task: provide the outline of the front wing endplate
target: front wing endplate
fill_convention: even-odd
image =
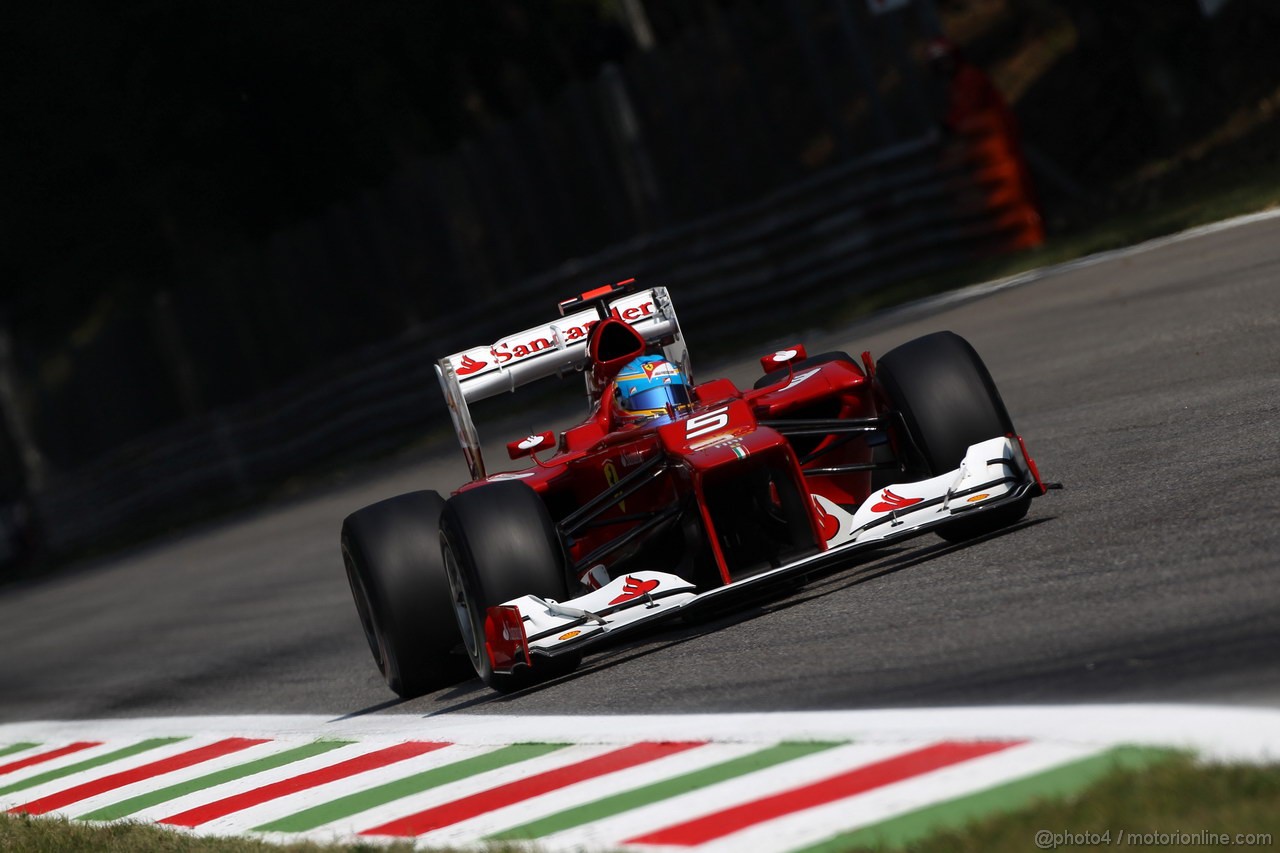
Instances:
[[[673,574],[655,571],[637,571],[615,579],[601,588],[563,603],[527,595],[501,604],[501,608],[516,607],[522,621],[530,661],[536,669],[536,659],[581,653],[617,636],[679,614],[689,608],[788,576],[805,574],[827,568],[881,544],[918,535],[960,517],[985,512],[1044,492],[1017,436],[995,438],[972,445],[957,469],[927,480],[893,485],[875,492],[852,513],[821,496],[814,496],[822,510],[840,520],[839,528],[828,541],[825,551],[699,594],[693,584]],[[511,667],[521,664],[520,655],[507,655]]]

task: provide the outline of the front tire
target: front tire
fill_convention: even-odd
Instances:
[[[912,442],[899,442],[902,453],[909,454],[908,460],[930,477],[958,467],[969,446],[980,441],[1015,433],[1012,421],[987,368],[972,346],[962,337],[945,330],[913,340],[890,351],[879,360],[875,374],[895,409],[900,412]],[[1029,495],[1019,501],[940,526],[937,531],[942,538],[955,542],[969,540],[1015,523],[1027,514],[1031,499]],[[918,454],[907,449],[913,444]]]
[[[344,564],[361,625],[376,664],[391,690],[406,699],[466,680],[471,674],[465,659],[453,653],[460,640],[453,618],[449,590],[439,545],[439,519],[446,502],[434,491],[416,491],[385,500],[348,515],[342,526],[341,545]]]
[[[555,526],[542,499],[526,484],[511,481],[491,483],[455,494],[446,504],[441,521],[441,537],[446,573],[451,587],[453,611],[465,648],[477,675],[492,688],[504,693],[530,684],[538,677],[530,669],[505,674],[494,671],[486,649],[484,625],[488,608],[528,594],[547,599],[564,600],[566,593],[566,558]]]

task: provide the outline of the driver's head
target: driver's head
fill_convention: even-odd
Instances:
[[[677,366],[658,355],[638,357],[629,362],[621,369],[614,382],[614,401],[624,422],[637,423],[671,413],[687,412],[691,407],[691,397],[685,378]]]

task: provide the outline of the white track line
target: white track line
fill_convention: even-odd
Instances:
[[[48,751],[51,748],[46,744],[40,744],[36,743],[28,746],[20,750],[0,756],[0,767],[5,765],[24,760],[32,756]],[[10,743],[0,743],[0,748],[11,745]]]
[[[791,814],[739,832],[699,847],[699,853],[736,853],[747,849],[756,853],[781,853],[817,843],[846,831],[872,825],[919,809],[991,788],[1096,754],[1100,748],[1073,745],[1033,743],[963,762],[825,805]]]
[[[1130,744],[1192,749],[1211,759],[1246,761],[1280,761],[1280,708],[1166,704],[1117,704],[1113,705],[1062,705],[723,714],[582,716],[414,715],[378,715],[349,719],[315,716],[201,717],[0,724],[0,743],[39,741],[48,749],[73,740],[116,740],[184,734],[311,739],[348,738],[394,742],[412,739],[495,746],[514,742],[625,744],[639,741],[704,740],[716,742],[773,743],[783,740],[872,740],[1023,739],[1105,745]],[[47,770],[110,751],[118,746],[96,747],[43,765]],[[1,788],[11,777],[0,777]]]
[[[618,748],[613,744],[569,746],[535,758],[498,768],[384,804],[367,811],[329,824],[319,830],[337,838],[354,839],[361,832],[430,808],[497,787],[605,754]],[[358,837],[362,841],[368,841],[371,837]]]
[[[295,742],[272,740],[267,742],[149,779],[139,781],[69,805],[56,813],[70,817],[79,817],[140,795],[183,783],[215,773],[282,753],[301,745]],[[115,772],[113,764],[101,767],[101,775],[105,776]],[[131,815],[128,819],[136,819],[136,815]]]
[[[643,833],[656,830],[798,787],[928,745],[921,743],[857,743],[817,753],[763,770],[726,780],[707,787],[622,813],[610,818],[550,835],[537,842],[549,850],[596,849],[617,849],[621,840]]]
[[[381,743],[359,742],[338,748],[288,764],[268,770],[245,779],[231,781],[186,795],[142,810],[132,815],[131,819],[147,821],[158,821],[220,800],[224,798],[290,779],[374,752],[386,745]],[[348,780],[355,782],[361,777],[357,774]]]
[[[347,780],[338,780],[317,787],[285,796],[247,811],[230,815],[225,820],[236,825],[235,832],[244,832],[253,828],[300,812],[309,808],[336,800],[353,792],[354,786]],[[452,746],[369,771],[359,776],[359,790],[368,790],[431,770],[457,763],[494,751],[501,747],[452,745]],[[310,834],[287,833],[281,835],[296,839]],[[311,832],[328,833],[318,829]],[[250,811],[254,812],[252,818],[248,817]]]
[[[73,766],[81,762],[95,759],[129,745],[135,741],[117,741],[113,739],[98,746],[84,749],[47,761],[23,768],[0,776],[0,790],[15,784],[42,775],[47,772]],[[44,740],[37,749],[27,755],[27,757],[50,752],[78,741],[106,741],[104,736],[97,737],[78,737],[65,739],[25,738],[27,740]],[[24,795],[25,790],[0,796],[0,801],[8,801]],[[23,738],[4,738],[6,742],[25,739]]]
[[[493,751],[496,747],[451,745],[442,749],[410,758],[268,801],[214,820],[196,829],[199,834],[223,835],[244,834],[253,828],[359,791],[369,790],[386,783],[406,778],[422,772],[472,758]],[[372,749],[366,748],[365,754],[388,745],[383,742]],[[260,787],[255,776],[254,783],[248,789]],[[212,802],[222,797],[210,797],[206,802]]]
[[[669,779],[758,751],[760,747],[754,744],[710,744],[662,758],[630,769],[597,777],[508,806],[419,837],[419,842],[425,845],[448,846],[467,843],[516,826],[613,795]]]
[[[170,772],[66,806],[60,812],[74,817],[135,796],[321,739],[357,742],[176,799],[130,815],[132,820],[157,820],[411,740],[441,742],[450,746],[255,805],[186,831],[203,835],[240,833],[315,805],[519,742],[570,744],[549,753],[401,798],[304,833],[267,833],[257,837],[379,843],[387,839],[358,836],[361,830],[643,741],[707,741],[704,745],[564,787],[424,835],[422,841],[471,844],[481,837],[579,805],[708,766],[785,741],[825,741],[845,744],[541,839],[546,850],[613,849],[626,839],[848,771],[867,763],[940,741],[1029,740],[1028,744],[751,827],[714,843],[709,853],[741,849],[771,851],[800,846],[1122,744],[1190,749],[1211,760],[1280,761],[1280,709],[1155,704],[1145,705],[1023,706],[744,714],[576,716],[380,715],[347,719],[318,716],[237,716],[0,724],[0,745],[31,741],[38,745],[6,757],[10,763],[80,741],[101,741],[99,745],[0,777],[0,787],[98,758],[150,738],[173,736],[185,739],[0,797],[0,807],[9,808],[193,750],[231,736],[268,738],[272,741]]]
[[[222,740],[224,736],[191,737],[182,741],[146,750],[138,754],[4,795],[2,799],[5,809],[24,804],[109,776],[148,765]],[[117,740],[113,738],[104,744],[105,749],[95,751],[100,756],[135,744],[137,740]],[[161,787],[163,783],[156,784],[155,780],[167,778],[167,773],[152,778],[152,789]],[[70,811],[56,810],[56,814],[75,813],[76,804],[71,804]],[[92,757],[87,755],[89,749],[75,755],[82,755],[84,760]],[[0,788],[7,787],[8,776],[0,778],[7,781],[0,783]]]

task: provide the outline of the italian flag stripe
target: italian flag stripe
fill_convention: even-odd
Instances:
[[[0,757],[6,756],[18,752],[33,748],[40,745],[36,743],[26,742],[20,742],[0,747]],[[4,772],[1,767],[0,772]]]
[[[984,742],[962,743],[943,742],[902,754],[796,788],[625,840],[623,844],[645,844],[693,847],[795,812],[829,803],[958,763],[1006,749],[1021,742]]]
[[[706,853],[834,853],[849,849],[907,849],[994,814],[1079,793],[1117,769],[1139,769],[1176,755],[1164,746],[1196,750],[1211,760],[1273,761],[1266,745],[1280,742],[1280,710],[1124,705],[698,715],[537,717],[395,714],[353,719],[297,715],[0,723],[0,812],[37,813],[82,822],[155,821],[192,828],[197,835],[236,835],[271,843],[394,840],[467,847],[534,843],[550,851],[658,850]]]
[[[142,810],[203,790],[253,775],[327,752],[338,747],[349,745],[353,741],[333,740],[320,740],[184,782],[172,785],[118,802],[81,816],[78,820],[93,821],[107,821],[123,818]]]
[[[1064,797],[1080,791],[1115,768],[1141,768],[1166,760],[1176,753],[1167,750],[1126,747],[1118,747],[1105,752],[966,796],[950,800],[885,821],[836,836],[793,853],[832,853],[861,848],[899,848],[918,841],[936,832],[956,829],[976,819],[1016,810],[1036,800]]]
[[[269,741],[262,739],[229,738],[164,759],[90,781],[12,808],[9,813],[43,814],[121,787],[188,767]]]
[[[634,809],[707,787],[720,782],[833,748],[844,743],[784,743],[741,757],[556,813],[489,836],[493,840],[510,840],[539,838],[613,816]]]
[[[382,749],[292,778],[235,795],[162,819],[159,823],[193,828],[221,817],[294,793],[371,770],[449,746],[447,743],[410,741]]]
[[[566,744],[515,744],[480,755],[428,770],[324,803],[254,828],[257,832],[303,832],[427,790],[550,753],[563,748]]]
[[[414,836],[452,825],[507,806],[603,775],[623,770],[687,750],[703,746],[705,742],[642,742],[608,752],[601,755],[475,794],[394,820],[364,831],[360,835]]]
[[[157,748],[180,742],[189,739],[184,737],[148,739],[124,748],[78,763],[29,778],[0,789],[0,795],[36,786],[120,760]],[[72,744],[79,750],[100,744],[95,743]],[[74,751],[69,746],[64,753]]]
[[[0,775],[6,774],[55,759],[85,749],[101,745],[101,741],[81,741],[35,755],[0,766]],[[8,752],[18,751],[12,749]],[[16,746],[25,746],[21,744]]]

